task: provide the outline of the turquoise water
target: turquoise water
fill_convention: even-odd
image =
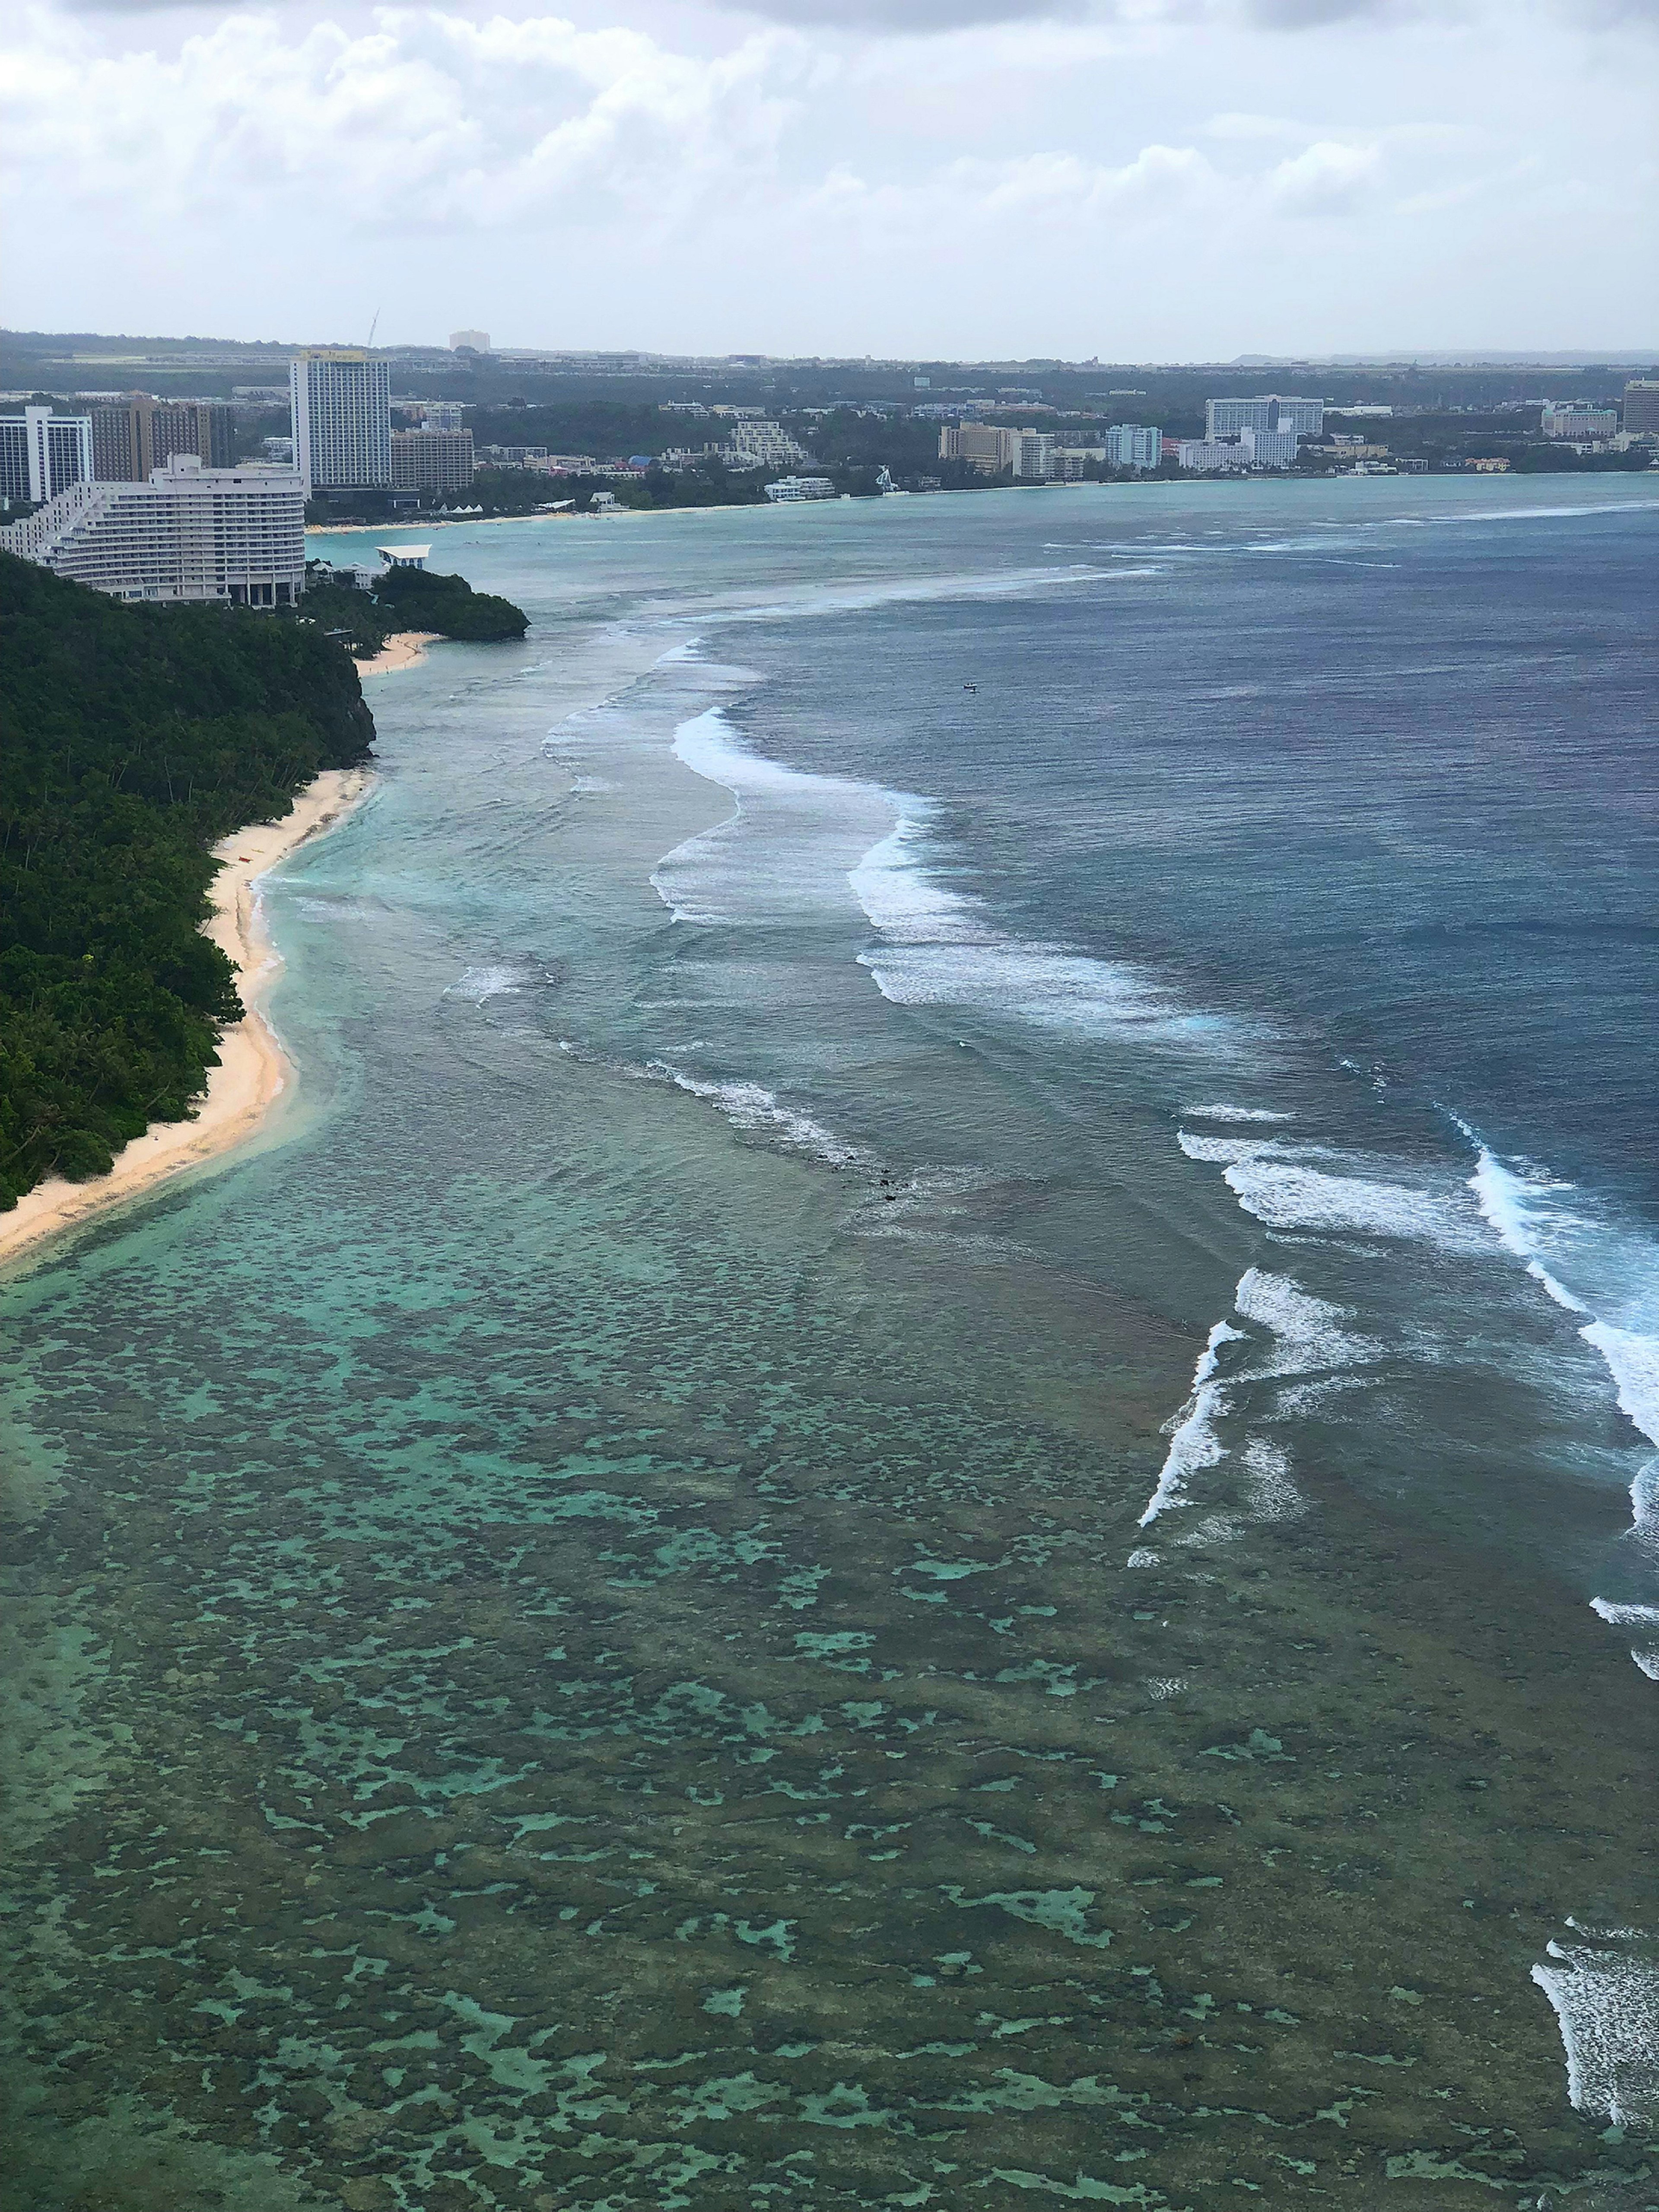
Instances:
[[[258,1147],[88,1234],[6,1292],[18,1680],[9,1893],[21,2203],[385,2208],[1103,2203],[1657,2204],[1649,1676],[1640,1431],[1589,1325],[1639,1340],[1650,1188],[1618,1085],[1644,1096],[1641,804],[1595,817],[1599,874],[1558,859],[1559,824],[1646,786],[1635,629],[1655,511],[1639,483],[1589,491],[1381,483],[939,499],[446,532],[435,557],[532,612],[524,647],[447,647],[372,687],[382,781],[365,808],[267,886],[286,969],[273,1010],[303,1074]],[[1573,942],[1511,927],[1506,976],[1440,955],[1529,865],[1594,908]],[[1601,1016],[1559,981],[1595,927],[1615,960]],[[1557,1208],[1546,1270],[1581,1315],[1538,1282],[1512,1212]],[[1585,1095],[1575,1111],[1549,1079],[1552,988]],[[1499,1006],[1524,1006],[1528,1049],[1506,1067]],[[1474,805],[1483,759],[1525,803]],[[1401,926],[1355,938],[1357,900]]]

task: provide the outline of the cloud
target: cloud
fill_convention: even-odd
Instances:
[[[1380,149],[1322,139],[1279,164],[1266,179],[1267,201],[1280,213],[1304,217],[1339,216],[1354,214],[1375,195],[1382,176]]]

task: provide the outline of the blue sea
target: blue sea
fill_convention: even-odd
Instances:
[[[1658,752],[1652,712],[1659,495],[1642,477],[1076,488],[447,528],[431,557],[530,612],[522,646],[447,646],[366,685],[380,732],[374,796],[264,886],[285,971],[272,1005],[301,1078],[251,1149],[107,1220],[8,1286],[14,1625],[29,1667],[10,1888],[19,2156],[31,2205],[484,2208],[1129,2204],[1659,2205],[1659,1928],[1651,1809],[1659,1674]]]

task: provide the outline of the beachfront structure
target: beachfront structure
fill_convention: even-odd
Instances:
[[[964,422],[940,426],[939,458],[962,461],[979,473],[993,477],[1006,471],[1020,480],[1046,481],[1058,473],[1055,459],[1058,441],[1053,434],[1030,428],[1003,428]]]
[[[195,454],[206,467],[232,466],[236,458],[233,410],[226,403],[209,401],[162,402],[145,393],[132,393],[123,400],[95,406],[90,410],[94,476],[98,481],[144,481],[175,453]]]
[[[1613,438],[1619,432],[1619,413],[1615,408],[1598,408],[1583,402],[1544,402],[1540,427],[1544,438],[1589,441]]]
[[[290,414],[296,466],[311,491],[373,488],[390,489],[392,483],[389,363],[362,350],[332,349],[303,351],[290,362]]]
[[[1176,459],[1181,470],[1206,472],[1246,468],[1249,465],[1238,441],[1206,438],[1200,440],[1182,440],[1178,442]]]
[[[387,569],[424,569],[431,550],[430,544],[378,544],[375,550]]]
[[[1104,439],[1106,458],[1114,466],[1138,470],[1157,469],[1162,460],[1162,433],[1160,428],[1125,422],[1109,427]]]
[[[471,429],[438,428],[428,422],[418,428],[394,430],[391,435],[392,488],[441,495],[469,487],[475,474],[473,437]]]
[[[49,406],[30,405],[16,416],[0,417],[0,497],[6,504],[47,501],[73,484],[91,479],[94,471],[91,417],[56,416]]]
[[[1294,429],[1257,430],[1248,426],[1239,434],[1239,446],[1247,465],[1252,467],[1283,468],[1291,465],[1296,459],[1298,440]]]
[[[726,451],[731,465],[739,467],[792,467],[810,461],[812,456],[775,421],[751,418],[737,420],[732,425]]]
[[[1623,394],[1623,429],[1627,436],[1659,436],[1659,379],[1635,379],[1626,383]]]
[[[295,605],[304,586],[304,481],[296,471],[249,465],[224,470],[206,470],[194,454],[175,454],[144,483],[78,481],[54,496],[29,518],[0,530],[0,547],[76,581],[124,599],[161,604],[222,603],[260,607]]]
[[[806,501],[830,499],[836,497],[836,487],[831,478],[822,477],[804,477],[793,475],[764,485],[766,499],[775,503],[793,503]]]
[[[1276,395],[1260,395],[1250,398],[1208,399],[1206,403],[1206,440],[1236,437],[1247,428],[1259,432],[1292,431],[1300,436],[1312,436],[1322,433],[1324,408],[1321,399]]]

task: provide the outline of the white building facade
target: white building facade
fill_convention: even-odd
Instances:
[[[308,489],[314,490],[392,487],[391,365],[361,350],[319,349],[301,353],[290,362],[290,414],[295,464]]]
[[[1292,431],[1300,436],[1312,436],[1322,433],[1324,408],[1321,399],[1274,395],[1260,395],[1251,398],[1209,399],[1206,403],[1206,439],[1210,441],[1237,435],[1247,428],[1259,432]]]
[[[1160,465],[1162,458],[1162,432],[1158,427],[1122,423],[1109,427],[1104,440],[1106,458],[1115,467],[1152,471]]]
[[[1206,472],[1243,469],[1249,465],[1238,441],[1207,438],[1201,440],[1183,440],[1179,442],[1176,459],[1181,470]]]
[[[75,483],[90,481],[94,474],[91,416],[58,416],[47,406],[27,406],[19,416],[0,417],[0,497],[9,503],[47,501]]]
[[[837,495],[830,477],[792,476],[765,484],[764,489],[767,499],[775,503],[795,503],[799,501],[833,499]]]
[[[1545,402],[1542,409],[1540,428],[1545,438],[1574,441],[1598,441],[1613,438],[1620,429],[1619,411],[1613,408],[1597,408],[1583,404]]]
[[[61,492],[28,519],[0,530],[0,548],[53,570],[55,574],[126,600],[157,604],[231,604],[264,608],[295,605],[304,585],[306,485],[298,471],[247,465],[234,469],[205,470],[196,455],[175,455],[145,483],[82,481]]]
[[[1296,459],[1298,441],[1297,434],[1292,429],[1258,430],[1247,426],[1240,434],[1239,446],[1248,465],[1252,467],[1286,468]]]
[[[741,419],[733,423],[726,453],[733,465],[741,467],[792,467],[811,461],[811,454],[775,422],[764,419]]]

